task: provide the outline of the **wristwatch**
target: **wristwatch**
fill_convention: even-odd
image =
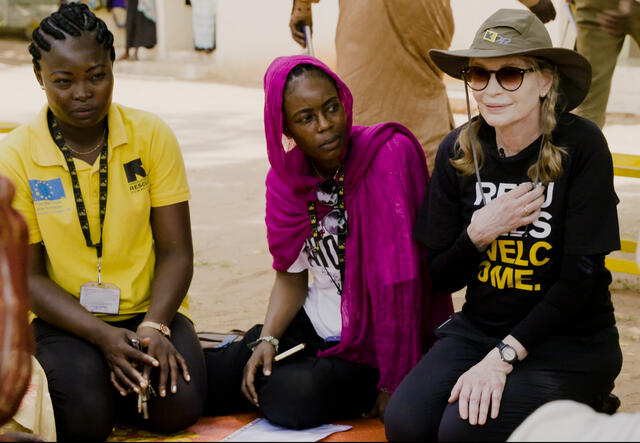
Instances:
[[[512,365],[518,362],[517,354],[514,348],[509,345],[501,341],[495,346],[499,349],[500,356],[503,361]]]
[[[168,338],[170,338],[171,334],[171,331],[169,327],[163,324],[150,321],[143,321],[143,322],[139,324],[138,328],[145,327],[147,327],[155,329],[162,333],[162,334]]]
[[[276,338],[272,336],[261,336],[256,340],[252,342],[247,345],[252,351],[256,346],[262,342],[266,342],[272,345],[277,353],[278,352],[279,344],[279,340]]]

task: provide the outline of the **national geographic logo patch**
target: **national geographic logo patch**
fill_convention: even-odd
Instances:
[[[135,193],[144,190],[148,189],[148,181],[146,172],[142,164],[141,159],[138,158],[122,165],[124,169],[129,187],[130,192]]]
[[[505,45],[509,45],[511,42],[511,38],[506,37],[502,36],[496,32],[494,31],[488,30],[484,32],[483,39],[484,40],[494,43]]]

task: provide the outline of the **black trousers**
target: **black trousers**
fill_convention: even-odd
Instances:
[[[192,380],[188,384],[182,376],[178,377],[177,394],[172,394],[168,388],[166,397],[153,397],[149,404],[149,420],[144,420],[137,412],[137,397],[134,393],[123,398],[110,383],[110,369],[100,349],[88,342],[55,327],[38,318],[33,323],[36,342],[36,357],[46,373],[54,411],[58,440],[105,441],[117,420],[156,432],[173,433],[190,426],[202,415],[207,387],[207,381],[203,353],[192,323],[181,314],[177,314],[170,326],[172,333],[171,340],[175,347],[186,360]],[[142,314],[128,320],[109,324],[135,331],[144,318]],[[152,386],[157,387],[159,370],[154,369],[151,374]]]
[[[326,345],[317,334],[302,308],[281,338],[279,353],[301,343],[306,343],[306,349],[273,364],[272,374],[268,377],[263,376],[260,367],[257,372],[256,385],[261,413],[273,423],[293,429],[302,429],[317,426],[337,420],[355,417],[371,409],[377,396],[378,369],[336,358],[319,358],[315,354]],[[205,415],[220,415],[256,409],[242,394],[240,390],[244,367],[252,354],[246,345],[260,336],[262,325],[256,325],[246,333],[242,341],[233,344],[222,350],[205,349],[209,385]]]
[[[462,313],[456,313],[450,321],[436,330],[437,340],[433,347],[405,378],[393,395],[385,412],[385,428],[387,438],[392,441],[505,441],[518,425],[538,407],[552,400],[569,399],[588,404],[593,402],[598,396],[610,392],[622,365],[622,357],[617,329],[612,326],[589,336],[553,337],[539,344],[525,360],[516,364],[512,373],[508,374],[497,420],[489,418],[486,424],[473,426],[459,417],[458,403],[447,404],[448,397],[459,376],[481,360],[497,343],[498,339],[482,334]]]

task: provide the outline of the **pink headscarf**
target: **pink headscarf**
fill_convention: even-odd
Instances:
[[[305,154],[296,146],[289,150],[283,147],[283,94],[287,76],[299,64],[309,64],[319,67],[336,82],[340,99],[346,112],[346,146],[343,153],[345,198],[349,227],[346,249],[346,273],[341,303],[342,321],[341,343],[323,352],[318,356],[333,356],[379,368],[381,378],[378,387],[393,391],[433,342],[432,329],[453,312],[450,295],[431,296],[431,284],[422,249],[412,238],[414,223],[424,196],[429,178],[424,155],[420,144],[408,129],[397,123],[386,123],[368,127],[352,126],[352,97],[348,88],[330,69],[317,59],[305,55],[275,58],[264,77],[265,101],[265,130],[270,169],[267,175],[266,212],[267,236],[274,269],[286,272],[300,254],[304,241],[312,235],[307,202],[316,200],[315,186],[325,180],[314,176]],[[331,208],[317,204],[319,218]]]

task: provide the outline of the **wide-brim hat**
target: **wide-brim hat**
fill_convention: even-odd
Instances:
[[[543,23],[529,10],[519,9],[500,9],[486,20],[480,27],[469,49],[449,51],[430,49],[429,54],[434,63],[443,71],[454,78],[462,79],[462,71],[467,66],[469,58],[492,58],[510,56],[529,56],[547,59],[556,66],[560,79],[559,89],[564,97],[564,109],[568,111],[578,106],[588,93],[592,76],[590,63],[581,55],[574,51],[563,48],[554,48],[550,37]]]

